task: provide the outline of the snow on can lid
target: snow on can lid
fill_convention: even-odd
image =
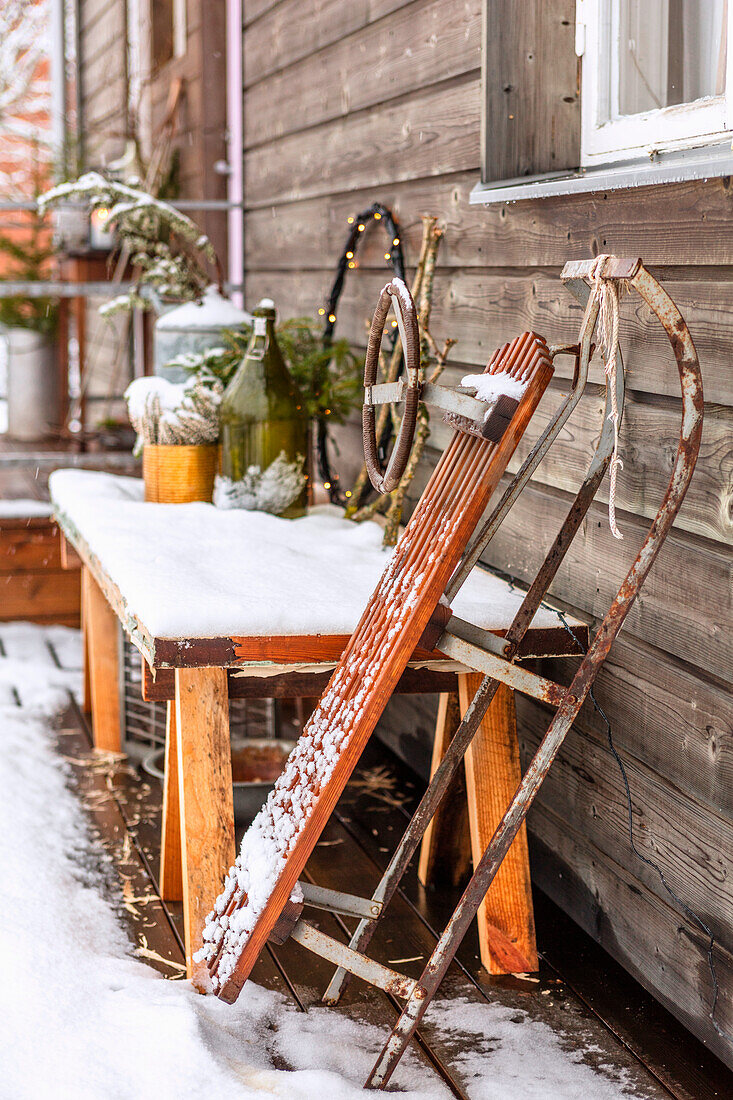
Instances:
[[[203,330],[220,331],[224,329],[234,329],[253,324],[251,314],[235,306],[232,301],[221,294],[216,286],[212,285],[206,288],[202,302],[188,302],[171,310],[159,317],[155,324],[156,331],[178,331]]]

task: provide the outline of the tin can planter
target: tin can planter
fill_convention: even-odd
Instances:
[[[183,445],[179,444],[145,444],[143,450],[143,475],[146,501],[160,503],[212,502],[214,480],[218,463],[218,446],[214,444]]]

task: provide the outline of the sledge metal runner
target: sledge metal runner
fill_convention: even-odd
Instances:
[[[240,965],[244,954],[253,960],[253,942],[263,944],[272,928],[279,939],[292,938],[338,965],[323,1000],[336,1004],[351,972],[405,1000],[405,1007],[365,1085],[371,1088],[385,1087],[432,999],[590,689],[666,537],[687,491],[700,445],[703,409],[702,382],[696,351],[685,322],[671,299],[638,259],[625,260],[610,256],[566,264],[561,277],[585,308],[578,345],[547,348],[548,360],[565,351],[576,353],[576,368],[571,391],[511,482],[495,509],[463,552],[460,561],[443,584],[444,602],[435,599],[432,624],[436,650],[485,675],[372,899],[361,899],[304,885],[300,893],[295,882],[305,861],[289,851],[285,861],[292,869],[265,935],[246,934],[234,981],[220,983],[219,995],[232,1000],[249,970]],[[447,604],[457,592],[577,404],[585,388],[603,290],[610,287],[615,295],[622,284],[634,289],[648,305],[668,334],[679,372],[682,398],[682,420],[679,442],[668,487],[646,539],[568,689],[514,664],[519,646],[593,500],[614,453],[618,423],[611,419],[623,409],[623,367],[614,340],[615,362],[607,365],[606,408],[598,445],[582,485],[505,638],[498,638],[452,618]],[[392,896],[501,682],[556,707],[555,716],[419,980],[410,979],[368,958],[365,954],[378,920]],[[483,436],[486,423],[502,440],[500,419],[506,419],[506,402],[497,410],[458,393],[456,401],[443,387],[423,387],[419,397],[443,409],[458,429],[400,542],[417,537],[441,512],[422,506],[447,455],[469,439]],[[301,918],[303,905],[313,905],[361,917],[348,947],[323,935]],[[391,387],[377,387],[366,371],[367,410],[380,401],[395,400]],[[235,880],[213,925],[216,936],[222,919],[232,915]],[[546,344],[532,333],[499,350],[488,370],[530,335],[536,349]],[[221,937],[209,953],[209,967],[214,977],[222,954]],[[318,801],[320,829],[334,803]],[[408,359],[407,387],[419,387]],[[406,643],[410,652],[418,637],[413,626]],[[368,458],[371,417],[364,416]],[[399,598],[407,604],[412,592],[405,585]],[[473,448],[497,448],[485,439]],[[366,693],[381,695],[381,684]],[[343,659],[348,667],[351,643]],[[364,618],[351,642],[360,635]]]

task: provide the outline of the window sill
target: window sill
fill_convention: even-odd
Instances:
[[[733,152],[730,141],[719,145],[689,150],[655,154],[654,158],[642,161],[636,160],[605,166],[519,178],[475,185],[471,192],[470,201],[471,205],[486,205],[558,196],[605,191],[733,175]]]

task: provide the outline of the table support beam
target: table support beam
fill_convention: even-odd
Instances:
[[[113,752],[121,752],[120,691],[119,664],[119,621],[101,589],[86,567],[84,573],[85,606],[84,611],[85,641],[91,700],[93,741],[95,748]]]
[[[180,809],[183,897],[187,973],[198,990],[204,991],[208,983],[206,965],[194,963],[193,956],[201,946],[203,926],[235,857],[233,798],[226,670],[219,668],[176,669],[176,696],[175,705]]]
[[[469,821],[474,867],[478,864],[522,779],[517,735],[514,693],[508,686],[501,684],[465,757]],[[523,824],[493,881],[477,915],[482,964],[493,974],[534,972],[538,967],[526,828]],[[482,680],[480,673],[459,676],[459,694],[461,713],[465,713]]]
[[[421,848],[418,875],[423,884],[450,879],[454,886],[460,885],[468,870],[466,854],[469,834],[474,864],[480,859],[521,779],[513,690],[501,683],[465,758],[465,788],[449,790],[424,837]],[[523,825],[477,914],[481,962],[491,974],[534,972],[538,968],[526,831]],[[440,696],[431,770],[434,774],[455,731],[482,679],[480,674],[459,675],[459,697]],[[465,824],[467,804],[468,829]]]
[[[181,901],[183,897],[181,828],[180,798],[179,794],[178,745],[175,702],[167,702],[165,761],[163,793],[161,850],[159,885],[162,899],[169,901]]]

